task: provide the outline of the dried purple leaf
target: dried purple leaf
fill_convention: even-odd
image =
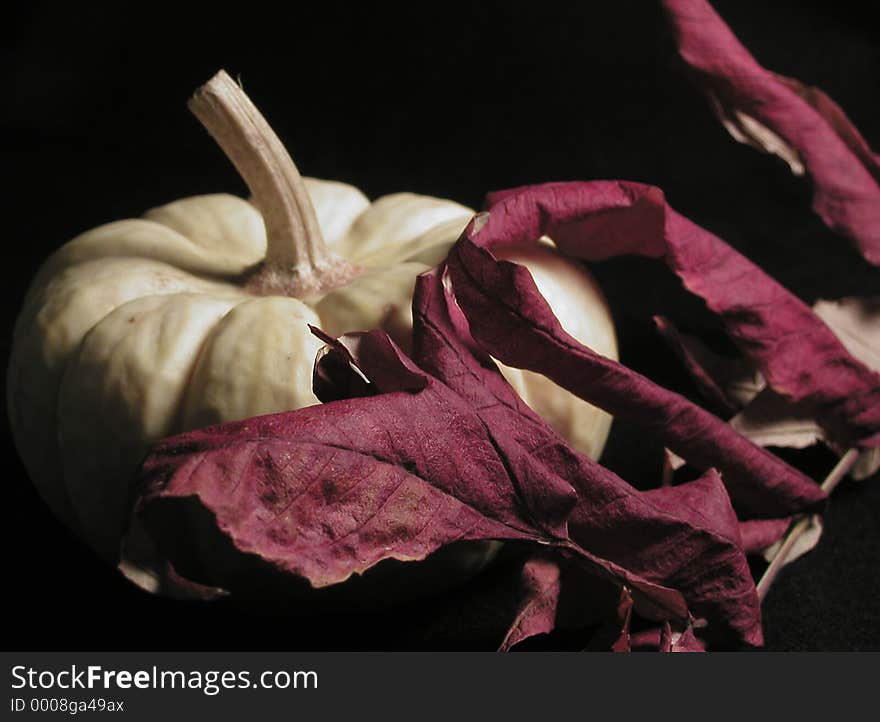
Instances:
[[[760,644],[760,613],[754,599],[751,578],[741,549],[736,519],[725,490],[714,470],[693,483],[641,493],[602,466],[574,450],[518,398],[487,355],[474,344],[465,318],[441,269],[419,278],[414,299],[415,351],[418,362],[467,399],[482,418],[501,454],[524,475],[554,473],[571,482],[577,492],[577,503],[568,520],[569,533],[584,549],[603,551],[604,556],[660,584],[666,580],[683,594],[693,612],[711,620],[720,637],[730,632],[751,644]]]
[[[731,425],[754,442],[762,446],[805,448],[819,442],[829,443],[839,454],[847,448],[833,442],[813,417],[810,410],[781,396],[769,388],[764,388],[736,415],[730,421]],[[813,305],[814,313],[825,322],[852,356],[873,371],[880,371],[880,307],[876,298],[845,298],[834,301],[820,300]],[[863,479],[875,473],[880,463],[880,448],[863,449],[859,462],[849,471],[852,478]],[[716,386],[729,382],[727,375],[718,375],[718,367],[705,364],[700,367],[699,374],[709,376]],[[747,383],[746,379],[753,377],[756,372],[744,372],[740,384]],[[693,343],[692,339],[682,339],[682,343]],[[692,362],[686,366],[694,374]]]
[[[812,179],[814,190],[813,209],[831,229],[852,239],[859,252],[871,263],[880,265],[880,164],[864,139],[839,106],[821,91],[773,73],[760,66],[706,0],[661,0],[674,32],[679,53],[708,97],[715,113],[735,139],[784,158],[796,174],[806,172]]]
[[[145,463],[143,473],[145,488],[140,504],[145,527],[178,570],[189,578],[236,592],[247,586],[295,587],[304,580],[316,588],[338,584],[387,560],[416,561],[453,542],[488,540],[520,541],[560,549],[598,576],[631,589],[638,608],[651,619],[686,618],[688,610],[680,594],[581,548],[567,534],[567,516],[578,498],[568,481],[539,465],[516,465],[498,450],[494,436],[465,399],[414,365],[382,332],[346,335],[318,362],[332,371],[320,376],[332,388],[345,368],[369,382],[362,390],[376,394],[203,429],[159,442]],[[199,556],[206,541],[225,549],[222,563],[200,564]],[[202,525],[194,530],[188,523],[197,517]]]
[[[525,560],[520,571],[520,596],[518,610],[498,650],[507,651],[525,640],[540,634],[547,634],[557,629],[583,629],[600,625],[607,619],[619,620],[619,600],[624,597],[632,604],[631,597],[625,589],[611,585],[607,581],[587,573],[573,561],[544,553],[534,555]],[[617,622],[618,634],[608,645],[609,650],[621,635],[621,622]]]
[[[511,191],[492,197],[498,201],[470,224],[449,256],[448,265],[455,296],[470,323],[472,334],[486,351],[506,364],[543,373],[563,387],[608,412],[649,432],[698,469],[718,468],[737,510],[749,516],[778,517],[817,506],[825,498],[815,483],[768,452],[757,447],[711,413],[629,369],[582,346],[562,329],[524,267],[496,259],[491,250],[505,245],[533,243],[544,234],[553,238],[561,251],[572,257],[593,261],[629,252],[664,259],[693,292],[703,297],[745,349],[778,377],[795,350],[787,347],[777,356],[773,333],[792,324],[818,325],[840,348],[835,360],[850,358],[833,334],[797,299],[720,240],[667,208],[661,190],[637,183],[599,182],[550,184]],[[880,425],[880,408],[866,411]],[[770,296],[778,302],[772,311],[765,305]]]

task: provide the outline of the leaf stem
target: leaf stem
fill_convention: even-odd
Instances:
[[[773,557],[757,585],[758,598],[762,603],[768,592],[791,552],[796,541],[810,526],[810,516],[802,516],[788,530],[779,548]],[[852,448],[846,452],[828,474],[821,485],[822,490],[830,495],[851,469],[859,458],[860,449]]]

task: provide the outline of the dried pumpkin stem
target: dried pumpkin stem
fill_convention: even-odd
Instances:
[[[810,527],[810,516],[806,516],[796,521],[788,530],[779,548],[758,583],[757,588],[758,597],[763,602],[770,588],[791,552],[797,539]],[[845,477],[855,464],[861,452],[853,447],[845,453],[824,480],[820,487],[829,495]]]
[[[308,296],[342,284],[354,276],[354,269],[325,246],[316,213],[300,173],[281,141],[242,89],[225,71],[221,70],[194,94],[189,103],[190,109],[226,154],[250,189],[253,201],[263,215],[267,236],[267,252],[263,266],[252,278],[249,287],[258,292],[302,296]]]

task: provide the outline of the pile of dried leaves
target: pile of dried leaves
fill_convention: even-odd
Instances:
[[[379,330],[330,339],[315,368],[314,388],[323,405],[194,431],[159,443],[144,465],[139,509],[146,528],[180,576],[236,594],[308,583],[314,587],[334,586],[387,560],[419,560],[455,542],[505,541],[522,550],[520,605],[500,648],[561,626],[591,629],[590,649],[694,650],[761,645],[760,597],[745,557],[775,545],[775,567],[790,557],[797,538],[807,547],[830,489],[848,470],[864,476],[873,469],[880,438],[880,339],[876,302],[866,298],[820,303],[813,310],[726,243],[669,208],[660,189],[636,183],[604,181],[533,186],[491,195],[442,266],[419,278],[414,304],[414,347],[410,358]],[[704,0],[663,0],[682,55],[733,137],[781,156],[815,183],[815,210],[831,228],[849,237],[868,261],[880,263],[880,193],[877,158],[839,108],[826,95],[761,68]],[[720,357],[664,319],[656,321],[705,394],[708,409],[581,345],[564,331],[523,267],[497,258],[508,244],[537,243],[546,234],[566,256],[588,262],[630,253],[661,261],[721,319],[741,356]],[[566,389],[663,443],[672,467],[685,463],[703,474],[693,481],[641,491],[572,448],[521,401],[498,371],[492,359],[544,374]],[[823,487],[763,447],[821,443],[844,456]],[[215,563],[203,563],[208,543]]]

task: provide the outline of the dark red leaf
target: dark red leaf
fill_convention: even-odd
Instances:
[[[740,294],[747,299],[749,290],[760,290],[762,281],[771,286],[783,304],[790,295],[722,242],[667,209],[660,190],[645,185],[617,182],[547,184],[525,189],[508,196],[472,222],[450,254],[448,264],[455,295],[470,324],[471,333],[486,350],[506,364],[543,373],[564,388],[620,418],[644,429],[698,469],[719,468],[736,507],[749,516],[778,517],[822,503],[824,495],[815,483],[768,452],[751,443],[711,413],[616,362],[590,351],[564,332],[524,267],[497,259],[490,249],[510,243],[534,243],[544,234],[551,236],[566,255],[593,260],[625,252],[664,257],[693,291],[713,301],[712,306],[740,336],[757,335],[754,321],[770,313],[758,304],[750,325],[745,303],[736,304],[728,278],[714,278],[726,268],[740,274],[750,271],[760,276]]]
[[[852,239],[863,256],[876,266],[880,261],[880,163],[861,135],[837,104],[821,91],[775,74],[763,68],[740,42],[706,0],[662,0],[673,30],[680,55],[693,72],[725,126],[739,140],[784,157],[795,171],[805,171],[811,176],[814,187],[813,208],[830,228]]]
[[[462,307],[473,322],[473,334],[491,353],[509,365],[533,368],[536,363],[558,383],[579,386],[572,391],[615,415],[647,421],[647,407],[655,408],[652,428],[694,435],[697,429],[717,428],[726,448],[745,459],[740,437],[719,428],[714,417],[694,409],[642,377],[592,353],[565,334],[537,290],[525,268],[496,260],[490,249],[510,243],[534,243],[543,233],[552,237],[565,255],[586,260],[599,260],[626,253],[664,259],[689,291],[701,297],[721,319],[743,355],[757,366],[775,391],[808,407],[833,439],[844,445],[880,446],[880,376],[850,354],[830,328],[804,303],[720,239],[675,212],[666,203],[661,190],[648,185],[618,181],[548,184],[509,191],[485,214],[472,221],[450,256],[449,267]],[[809,496],[803,477],[795,479],[789,469],[777,483],[794,494]],[[734,471],[717,464],[728,482],[749,487],[746,470]],[[695,447],[687,454],[667,445],[700,469],[714,464],[693,454],[712,455]],[[621,404],[624,393],[633,403],[642,398],[635,415]],[[759,466],[776,463],[751,454]],[[496,309],[504,323],[496,323],[488,308]],[[697,441],[703,444],[710,435],[700,433]],[[731,495],[740,503],[739,489]],[[669,425],[673,413],[680,419]]]
[[[620,616],[620,599],[625,598],[629,606],[626,611],[627,620],[632,601],[628,592],[610,584],[605,580],[589,574],[574,562],[558,555],[536,554],[525,561],[520,572],[519,610],[501,644],[498,651],[506,651],[529,638],[559,629],[584,629],[601,625],[607,619],[617,632],[613,639],[608,640],[608,650],[624,636]]]
[[[763,376],[742,359],[729,359],[709,356],[697,339],[677,331],[667,321],[661,328],[671,344],[683,347],[679,352],[698,385],[713,386],[728,393],[730,400],[737,399],[744,407],[728,422],[739,432],[760,446],[804,448],[819,442],[827,443],[836,453],[843,454],[848,447],[828,439],[825,432],[813,417],[813,410],[803,404],[798,404],[766,387]],[[880,315],[876,298],[841,298],[834,301],[820,300],[814,304],[813,311],[833,332],[852,356],[874,372],[880,371]],[[848,472],[853,479],[865,479],[877,470],[880,447],[863,449],[859,461]]]
[[[582,549],[568,536],[566,519],[577,499],[569,481],[536,463],[527,464],[500,453],[495,437],[505,431],[491,432],[465,399],[415,366],[382,332],[344,336],[319,362],[324,391],[352,388],[344,369],[366,381],[359,398],[212,427],[165,440],[156,446],[143,467],[144,492],[139,504],[146,528],[178,570],[189,577],[194,570],[206,576],[197,580],[236,592],[244,584],[277,583],[279,577],[320,587],[337,584],[386,560],[420,561],[439,548],[459,541],[498,540],[526,542],[559,549],[594,574],[631,589],[638,608],[652,619],[687,618],[686,604],[678,593]],[[204,544],[228,545],[223,563],[199,567],[197,561]],[[187,524],[197,517],[204,526],[194,530]]]
[[[440,271],[420,276],[414,300],[414,351],[420,364],[468,400],[485,424],[501,454],[526,475],[554,473],[574,484],[579,499],[568,521],[569,532],[579,545],[626,567],[655,582],[672,585],[683,593],[692,611],[711,620],[714,626],[755,645],[761,642],[760,615],[753,583],[741,548],[736,519],[723,485],[714,471],[690,484],[641,493],[609,470],[572,449],[514,393],[485,352],[475,348],[465,319]]]
[[[592,629],[584,651],[603,651],[630,652],[630,626],[634,606],[632,597],[626,588],[617,588],[592,575],[586,574],[581,567],[569,560],[556,556],[538,554],[527,559],[521,568],[519,609],[498,651],[507,651],[529,638],[557,630]]]
[[[498,651],[509,651],[512,647],[529,638],[541,634],[546,634],[561,626],[558,613],[559,599],[562,587],[560,563],[557,558],[548,556],[537,556],[526,561],[520,573],[521,596],[519,610],[500,646]],[[575,625],[582,624],[587,625],[594,621],[592,616],[587,611],[585,618],[573,620]],[[583,608],[575,606],[575,610],[588,609],[585,604]]]
[[[629,538],[629,544],[617,551],[615,558],[630,569],[683,591],[694,615],[711,619],[723,618],[730,629],[738,631],[741,640],[753,645],[761,645],[760,613],[753,596],[753,586],[744,557],[737,519],[720,479],[713,469],[697,480],[677,486],[657,488],[640,494],[645,506],[640,508],[628,500],[629,514],[621,501],[618,508],[596,507],[585,489],[570,519],[571,534],[581,544],[601,555],[611,545]],[[708,632],[714,641],[727,642],[713,624]],[[663,532],[657,532],[656,525],[662,526]],[[638,509],[639,519],[631,512]]]
[[[815,110],[834,130],[851,151],[856,155],[875,180],[880,184],[880,155],[873,152],[865,139],[840,106],[822,90],[816,87],[806,85],[796,79],[773,73],[774,77],[781,83],[788,86]]]

